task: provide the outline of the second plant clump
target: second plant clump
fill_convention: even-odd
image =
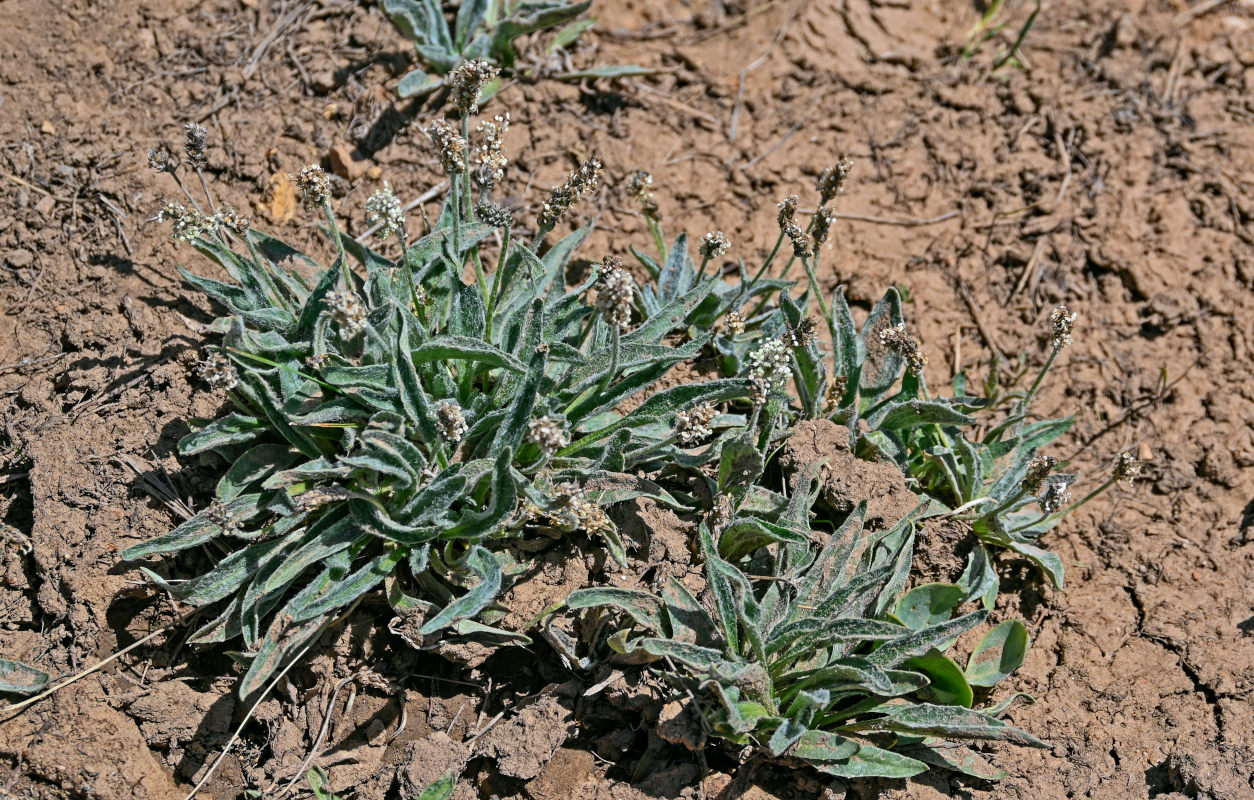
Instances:
[[[992,739],[1041,744],[999,718],[1008,705],[976,711],[972,686],[990,686],[1021,664],[1028,637],[1020,622],[1002,621],[977,644],[965,670],[945,654],[958,636],[984,623],[997,593],[993,555],[978,547],[961,582],[909,587],[916,529],[930,515],[967,517],[982,541],[1031,556],[1060,581],[1062,571],[1032,542],[1066,511],[1055,496],[1039,518],[1023,515],[1026,505],[1071,482],[1036,452],[1067,424],[1028,422],[1032,390],[1016,395],[1006,420],[975,442],[962,434],[992,402],[964,394],[942,401],[926,391],[917,344],[906,334],[897,293],[891,291],[859,332],[841,294],[826,300],[814,275],[848,162],[819,179],[822,207],[804,231],[795,220],[796,198],[781,203],[779,241],[764,265],[731,284],[706,268],[730,246],[721,231],[703,237],[696,266],[683,236],[669,249],[646,205],[659,257],[639,255],[652,280],[641,287],[612,255],[578,286],[566,286],[568,266],[592,225],[547,241],[578,199],[598,191],[603,171],[595,158],[582,163],[542,204],[530,243],[524,243],[511,212],[488,199],[505,166],[503,117],[479,124],[472,143],[468,119],[492,70],[471,62],[455,74],[460,125],[437,119],[427,130],[451,183],[441,214],[424,237],[410,243],[400,201],[385,189],[366,205],[383,238],[398,240],[397,257],[384,256],[343,233],[332,210],[329,177],[315,166],[294,176],[308,206],[322,214],[337,256],[329,268],[253,228],[227,208],[203,213],[180,178],[180,169],[204,167],[204,131],[189,125],[185,162],[154,152],[152,166],[175,177],[192,206],[169,205],[159,216],[232,278],[228,282],[182,273],[229,312],[214,324],[222,338],[200,364],[204,379],[230,396],[232,411],[202,424],[179,444],[182,454],[217,452],[230,462],[208,506],[168,534],[126,550],[127,560],[199,550],[209,560],[187,581],[145,572],[180,601],[215,610],[191,642],[243,641],[241,696],[266,687],[321,634],[379,587],[395,610],[422,615],[419,635],[526,644],[531,627],[505,626],[501,593],[527,574],[530,553],[559,538],[626,564],[628,553],[606,508],[643,497],[701,518],[697,542],[708,584],[699,597],[674,582],[657,594],[593,587],[574,593],[568,605],[597,616],[599,635],[578,642],[545,625],[547,638],[579,668],[632,653],[691,699],[707,733],[847,776],[903,776],[936,765],[985,777],[998,774],[972,751],[953,749],[953,739]],[[817,469],[779,493],[776,454],[796,421],[826,417],[846,426],[858,454],[896,462],[927,502],[888,531],[863,531],[863,508],[833,519],[815,505]],[[726,376],[658,386],[673,366],[713,354]],[[796,300],[787,273],[798,260],[811,280]],[[832,349],[824,352],[808,309],[815,303]],[[794,252],[777,277],[769,269],[786,239]],[[637,175],[635,194],[648,201],[648,185]],[[959,613],[964,602],[981,600],[986,607]]]

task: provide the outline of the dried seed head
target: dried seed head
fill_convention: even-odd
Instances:
[[[730,247],[730,243],[723,231],[719,230],[707,233],[701,239],[698,249],[700,254],[703,258],[710,259],[718,258],[728,251]]]
[[[828,385],[826,392],[824,409],[827,414],[833,413],[838,409],[846,391],[849,379],[847,375],[838,375],[833,377],[831,384]]]
[[[810,243],[801,227],[795,221],[789,220],[782,227],[782,231],[789,239],[792,245],[794,253],[797,257],[802,259],[809,258],[813,253]]]
[[[1114,477],[1116,481],[1126,481],[1130,483],[1134,482],[1140,475],[1142,468],[1142,464],[1132,453],[1121,453],[1118,457],[1114,470]]]
[[[233,363],[223,354],[219,352],[212,352],[196,365],[198,373],[213,389],[233,390],[240,383],[239,373]]]
[[[478,104],[483,86],[494,78],[500,72],[497,68],[483,60],[470,60],[462,63],[452,72],[448,79],[452,103],[464,114],[478,114]]]
[[[455,403],[443,399],[437,405],[437,420],[440,432],[443,438],[451,444],[455,444],[461,441],[468,429],[461,407]]]
[[[343,335],[350,337],[356,336],[365,329],[367,322],[367,312],[357,294],[351,290],[337,288],[331,290],[325,295],[324,302],[333,320],[339,327]]]
[[[589,501],[583,489],[575,483],[568,482],[556,485],[550,498],[550,509],[544,513],[560,528],[567,530],[582,530],[589,534],[597,535],[612,532],[615,527],[604,510],[595,503]]]
[[[725,328],[728,334],[735,336],[743,334],[745,330],[745,322],[741,312],[734,310],[727,313],[724,320]]]
[[[336,485],[312,487],[299,495],[295,498],[295,504],[299,511],[308,513],[316,510],[333,502],[349,499],[352,495],[346,488]]]
[[[717,538],[732,520],[733,516],[732,500],[725,495],[720,494],[715,499],[713,507],[706,512],[705,521],[713,536]]]
[[[329,354],[325,353],[316,353],[305,358],[304,363],[312,369],[319,370],[323,368],[330,358]]]
[[[429,139],[439,152],[439,156],[442,168],[446,174],[453,175],[466,170],[466,157],[468,149],[467,143],[454,126],[444,119],[436,119],[428,127],[425,132]]]
[[[747,361],[747,370],[750,381],[751,398],[755,404],[763,404],[772,394],[785,388],[791,364],[789,349],[781,339],[772,339],[765,342],[756,350],[749,354]]]
[[[477,183],[485,189],[491,189],[503,178],[508,159],[504,152],[504,136],[508,129],[510,121],[509,113],[495,116],[493,120],[484,120],[479,123],[476,129],[480,142],[476,145],[476,159],[477,167],[475,175]]]
[[[1051,334],[1051,345],[1055,353],[1072,344],[1072,335],[1077,313],[1069,313],[1066,305],[1061,305],[1054,309],[1050,316]]]
[[[178,161],[174,158],[166,148],[162,147],[148,150],[148,163],[150,168],[158,172],[175,173],[179,165]]]
[[[653,183],[653,178],[649,172],[638,168],[629,176],[628,187],[629,194],[640,204],[645,215],[656,219],[660,219],[659,209],[652,193]]]
[[[228,505],[216,497],[205,510],[205,517],[208,521],[221,527],[224,533],[231,534],[237,533],[241,527],[241,523],[231,511]]]
[[[607,323],[618,327],[620,331],[627,331],[630,327],[635,287],[635,283],[630,273],[623,269],[621,259],[614,256],[606,256],[599,270],[595,288],[597,292],[595,306],[602,314]]]
[[[713,405],[706,403],[685,411],[679,412],[676,417],[675,430],[677,437],[682,445],[689,446],[697,444],[713,436],[713,431],[709,426],[717,413]]]
[[[1068,480],[1060,476],[1052,476],[1047,479],[1043,490],[1037,499],[1042,511],[1047,514],[1055,513],[1071,502],[1071,497]]]
[[[206,143],[207,129],[196,122],[190,122],[185,125],[185,152],[188,164],[195,169],[201,169],[208,163],[204,153]]]
[[[570,440],[562,419],[546,415],[530,421],[529,426],[529,438],[538,445],[544,457],[547,458],[568,445]]]
[[[1035,456],[1030,460],[1024,477],[1021,483],[1021,487],[1024,492],[1034,495],[1038,492],[1052,471],[1057,468],[1058,462],[1056,458],[1046,455]]]
[[[585,161],[575,170],[570,173],[564,183],[552,189],[550,195],[543,205],[538,222],[541,229],[547,231],[553,229],[564,214],[583,196],[597,190],[603,170],[601,163],[597,158],[593,157]]]
[[[303,167],[298,173],[288,176],[294,181],[304,203],[307,208],[314,209],[320,208],[329,202],[331,197],[331,188],[329,176],[320,166],[311,164]]]
[[[197,238],[213,235],[217,229],[218,221],[217,217],[206,217],[197,210],[184,208],[181,204],[167,203],[156,217],[156,221],[167,221],[172,223],[171,238],[181,241],[190,242]]]
[[[482,222],[496,228],[505,229],[511,228],[514,222],[513,213],[509,209],[489,201],[481,201],[476,205],[475,210],[476,217]]]
[[[389,185],[385,180],[383,189],[375,192],[368,199],[365,206],[370,223],[380,226],[376,235],[382,240],[386,240],[394,236],[404,238],[406,219],[400,200],[392,191]]]
[[[824,205],[843,192],[847,180],[853,168],[853,161],[843,155],[836,164],[824,170],[820,175],[816,183],[816,188],[820,195],[820,205]]]
[[[825,206],[818,209],[813,218],[812,225],[812,233],[814,242],[816,248],[826,242],[833,222],[837,219],[837,215],[834,209]]]
[[[793,349],[798,349],[807,346],[815,340],[816,324],[813,318],[807,317],[801,321],[798,325],[782,335],[781,342],[786,346]]]
[[[231,207],[223,207],[215,216],[217,223],[223,227],[241,236],[246,235],[250,228],[250,222],[249,218],[241,214]]]
[[[781,230],[785,231],[790,223],[795,223],[795,217],[799,202],[797,195],[791,194],[777,204],[778,210],[777,220]]]
[[[881,342],[890,350],[903,356],[906,361],[907,369],[916,376],[921,374],[928,361],[926,354],[921,350],[916,340],[906,333],[904,322],[887,328],[880,332]]]

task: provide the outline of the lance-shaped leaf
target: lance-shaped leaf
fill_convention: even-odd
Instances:
[[[1027,746],[1047,748],[1046,744],[1035,737],[1004,722],[978,711],[954,706],[922,703],[892,707],[886,716],[862,726],[868,729],[922,735],[974,739],[999,740]]]
[[[479,613],[493,601],[500,592],[502,579],[501,565],[492,553],[480,545],[474,545],[464,558],[465,568],[478,579],[478,583],[463,595],[455,599],[423,625],[420,630],[420,634],[425,635],[433,634],[459,620],[471,618]]]

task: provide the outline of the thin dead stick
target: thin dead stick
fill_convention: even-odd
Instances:
[[[1008,304],[1024,288],[1037,265],[1039,257],[1045,241],[1045,237],[1041,236],[1037,240],[1032,253],[1024,267],[1015,286],[1007,300]]]
[[[270,693],[292,667],[297,664],[324,633],[348,617],[356,610],[362,598],[358,597],[343,614],[320,626],[315,634],[309,641],[275,676],[263,689],[207,772],[183,800],[192,800],[199,791],[206,784],[239,737],[244,726],[249,722],[258,706]]]
[[[0,711],[0,722],[8,721],[13,715],[64,688],[101,669],[127,653],[143,645],[189,618],[195,612],[193,611],[164,625],[143,638],[86,669],[58,683],[35,696],[16,704],[10,705]]]
[[[289,794],[306,771],[313,760],[319,754],[321,746],[329,729],[331,721],[334,715],[334,709],[339,694],[345,685],[357,678],[357,674],[355,673],[339,681],[333,690],[319,731],[306,757],[292,778],[277,796],[281,798]]]
[[[71,199],[65,198],[55,195],[48,191],[19,177],[6,172],[0,171],[0,175],[12,181],[62,203],[70,203]]]
[[[1178,14],[1177,14],[1173,21],[1176,26],[1183,26],[1188,24],[1197,18],[1219,8],[1231,0],[1207,0]]]
[[[318,637],[315,637],[270,681],[254,702],[224,747],[205,774],[183,800],[192,800],[199,791],[209,780],[231,748],[238,739],[243,729],[252,718],[254,712],[261,702],[267,698],[272,690],[293,666],[300,661]]]
[[[770,155],[777,150],[798,130],[806,123],[808,122],[808,118],[803,118],[795,123],[778,141],[758,156],[738,168],[742,171],[749,169]]]
[[[843,220],[904,227],[923,226],[937,224],[960,216],[960,212],[955,210],[933,218],[914,218],[910,217],[900,218],[885,218],[841,213],[837,213],[837,220]]]

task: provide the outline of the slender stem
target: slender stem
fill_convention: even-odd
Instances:
[[[337,249],[337,259],[340,263],[346,289],[351,291],[355,289],[352,272],[349,266],[348,260],[338,228],[338,223],[329,201],[323,204],[323,210],[328,222],[333,240]]]
[[[646,224],[653,239],[659,255],[659,265],[665,262],[668,256],[667,248],[664,236],[656,218],[647,212],[645,214]]]
[[[773,248],[765,261],[759,270],[749,282],[743,286],[741,293],[744,298],[748,297],[756,283],[766,274],[773,262],[783,242],[785,236],[782,229]]]
[[[201,169],[196,166],[195,171],[207,201],[208,205],[211,210],[216,212],[216,203]]]
[[[325,388],[337,391],[339,391],[338,387],[325,382],[316,377],[307,374],[299,370],[293,369],[288,366],[264,357],[229,346],[224,348],[234,354],[243,358],[251,360],[293,373],[303,378],[314,382]]]
[[[512,226],[506,226],[504,230],[496,271],[493,276],[492,289],[488,308],[489,320],[495,309],[501,292],[505,288],[502,284],[504,271],[511,242]]]
[[[704,278],[708,263],[711,259],[708,255],[703,258],[696,279],[695,283],[700,284],[701,280]]]
[[[1021,403],[1021,407],[1025,412],[1029,407],[1035,395],[1044,378],[1051,368],[1059,352],[1059,349],[1052,349],[1050,354]]]
[[[203,210],[197,200],[191,193],[178,175],[176,171],[171,170],[168,173],[174,181],[178,187],[192,204],[195,209],[203,215]]]
[[[600,315],[595,312],[589,316],[587,324],[581,334],[576,347],[581,350],[587,341]]]
[[[633,463],[639,464],[641,459],[665,448],[675,443],[678,439],[678,435],[674,433],[667,438],[626,454],[630,458]]]

